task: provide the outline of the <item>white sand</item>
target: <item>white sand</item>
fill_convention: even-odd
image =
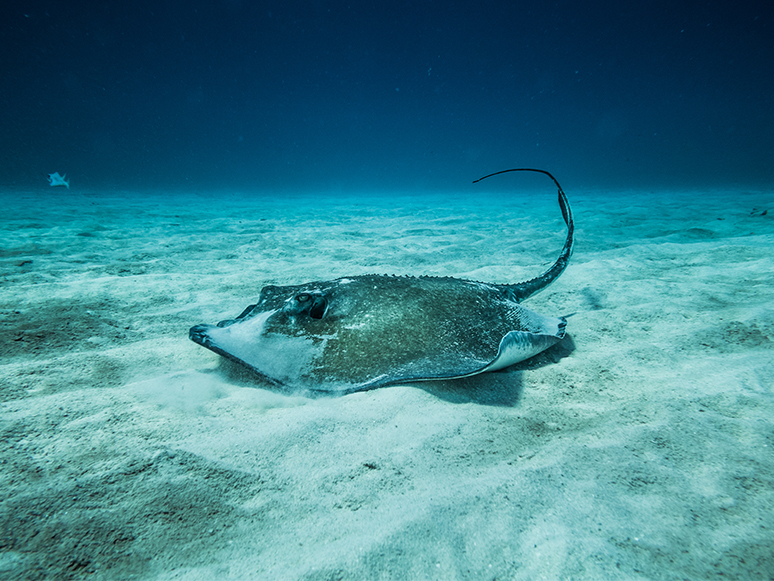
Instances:
[[[307,195],[288,200],[228,196],[110,196],[53,190],[40,193],[4,192],[0,220],[0,381],[2,397],[0,455],[0,578],[7,579],[339,579],[774,579],[774,206],[771,193],[567,193],[576,213],[577,245],[570,267],[556,283],[525,303],[539,313],[570,316],[569,338],[528,364],[464,381],[393,387],[333,399],[282,395],[225,374],[216,355],[187,340],[189,326],[237,316],[267,284],[291,284],[365,273],[450,275],[494,282],[514,282],[536,275],[555,259],[565,237],[552,188],[531,195],[363,199]]]

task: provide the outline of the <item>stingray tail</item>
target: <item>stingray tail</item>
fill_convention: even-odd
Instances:
[[[574,223],[571,208],[567,198],[560,184],[552,174],[544,170],[528,168],[515,168],[496,172],[485,176],[474,181],[476,183],[492,176],[515,171],[530,171],[544,174],[551,178],[558,188],[558,200],[567,229],[567,236],[562,250],[559,257],[551,267],[539,276],[526,281],[506,286],[512,291],[514,300],[521,301],[543,289],[559,277],[567,266],[572,253],[574,240]]]

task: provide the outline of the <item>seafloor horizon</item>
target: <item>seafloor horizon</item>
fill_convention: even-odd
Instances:
[[[161,195],[157,192],[2,191],[0,301],[1,486],[2,575],[9,578],[294,579],[568,579],[770,578],[774,569],[774,284],[772,192],[740,190],[567,192],[576,217],[576,247],[568,269],[553,285],[524,303],[542,314],[568,316],[568,338],[527,363],[469,379],[392,387],[340,397],[313,398],[303,393],[280,393],[227,372],[216,355],[187,340],[190,326],[237,316],[267,284],[286,285],[367,273],[447,276],[502,283],[531,279],[555,259],[565,235],[554,188],[522,193],[517,193],[371,194],[279,196],[215,193]]]

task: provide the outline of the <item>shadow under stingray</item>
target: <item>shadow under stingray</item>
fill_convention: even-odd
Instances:
[[[404,384],[422,389],[438,398],[451,403],[474,403],[482,405],[512,407],[517,405],[523,389],[522,375],[524,371],[536,369],[553,364],[570,355],[576,348],[571,336],[567,334],[560,342],[530,359],[498,371],[484,373],[461,379],[419,381]],[[317,392],[308,390],[278,387],[245,366],[222,357],[218,367],[212,371],[219,374],[228,382],[245,387],[264,389],[285,395],[309,397],[315,399],[347,396],[328,392]],[[375,389],[390,389],[389,385]]]

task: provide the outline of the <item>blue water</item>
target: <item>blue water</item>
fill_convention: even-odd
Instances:
[[[0,577],[80,579],[638,579],[769,578],[773,569],[774,298],[771,281],[774,242],[773,19],[763,4],[465,3],[255,3],[221,0],[178,4],[3,3],[0,9],[3,79],[0,96],[0,513]],[[553,184],[543,175],[511,174],[471,184],[484,174],[515,167],[537,167],[553,172],[568,195],[576,220],[576,247],[568,268],[554,284],[525,303],[537,312],[568,318],[568,337],[540,356],[508,369],[454,382],[428,382],[333,398],[280,393],[228,369],[218,356],[188,340],[189,327],[236,317],[268,285],[288,285],[366,274],[431,275],[509,284],[534,277],[554,262],[566,235]],[[67,174],[71,188],[48,187],[47,173]]]
[[[647,187],[764,186],[771,183],[774,146],[774,81],[768,71],[774,58],[773,12],[762,3],[652,3],[623,6],[615,3],[407,2],[367,5],[305,1],[273,4],[220,0],[215,2],[169,3],[137,2],[124,6],[99,6],[76,2],[34,5],[11,1],[1,7],[4,82],[0,92],[1,184],[31,187],[40,184],[44,173],[67,172],[75,187],[107,189],[250,189],[268,191],[450,191],[491,170],[519,166],[543,167],[563,176],[565,187]]]

